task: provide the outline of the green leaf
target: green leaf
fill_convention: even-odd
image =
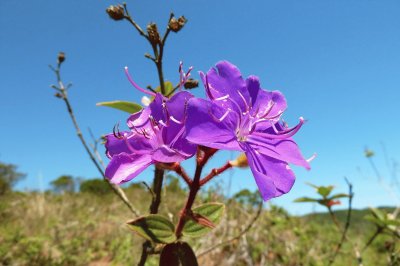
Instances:
[[[301,198],[297,198],[297,199],[293,201],[295,202],[299,202],[297,203],[304,202],[317,202],[320,200],[306,197],[302,197]]]
[[[400,220],[394,220],[396,219],[391,220],[387,219],[389,220],[386,220],[386,224],[389,226],[391,226],[400,227]]]
[[[364,219],[369,221],[373,223],[378,226],[383,228],[387,226],[386,225],[385,222],[371,215],[368,215],[364,217]]]
[[[385,221],[386,219],[386,214],[378,209],[374,208],[370,208],[371,211],[373,216],[374,216],[378,219],[382,221]]]
[[[159,265],[162,266],[198,266],[198,262],[194,253],[190,246],[185,242],[175,242],[177,243],[167,244],[163,249],[160,256],[160,261]]]
[[[344,193],[338,193],[340,194],[335,194],[328,198],[331,200],[340,198],[349,197],[349,195]]]
[[[173,84],[169,81],[167,81],[164,83],[165,93],[164,95],[168,95],[172,92],[174,88]],[[157,92],[160,92],[161,94],[161,87],[159,86],[155,88],[156,93]],[[171,94],[170,96],[172,96]]]
[[[307,182],[306,183],[306,184],[316,189],[320,188],[318,187],[320,186],[317,186],[311,183]]]
[[[142,108],[142,106],[136,103],[125,101],[120,101],[116,100],[118,101],[102,102],[95,104],[98,106],[104,106],[116,109],[130,113],[130,114],[135,113],[141,110]]]
[[[144,238],[148,240],[152,241],[156,243],[173,243],[176,239],[174,231],[174,225],[165,217],[161,215],[155,214],[149,214],[151,215],[141,217],[137,219],[127,222],[129,228]]]
[[[330,194],[334,187],[335,186],[330,186],[324,187],[326,186],[320,186],[320,188],[319,186],[317,190],[318,194],[319,194],[323,197],[325,198],[326,197]]]
[[[195,215],[198,214],[206,218],[216,226],[220,221],[224,212],[225,206],[221,203],[206,203],[208,204],[201,205],[193,209],[192,210]],[[205,225],[200,224],[193,220],[187,220],[181,233],[185,236],[194,237],[198,237],[202,236],[206,234],[213,229]]]

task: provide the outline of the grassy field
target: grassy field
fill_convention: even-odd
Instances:
[[[12,192],[0,197],[0,265],[135,265],[139,258],[143,240],[127,228],[125,221],[134,218],[123,204],[112,193],[100,196],[88,193],[67,193],[61,194],[32,192],[28,193]],[[294,217],[287,214],[285,210],[274,206],[264,209],[248,233],[199,257],[199,265],[326,265],[332,255],[341,236],[331,220],[329,214],[312,214],[301,217]],[[250,203],[224,199],[211,190],[203,193],[196,203],[215,201],[226,202],[227,210],[220,225],[204,238],[187,240],[192,244],[197,256],[216,244],[238,235],[254,217],[257,207]],[[363,218],[369,210],[354,210],[352,222],[349,231],[349,241],[345,242],[342,250],[333,265],[358,265],[355,256],[354,247],[361,248],[374,232],[374,226]],[[163,191],[164,201],[161,206],[161,212],[175,222],[183,203],[186,192],[175,184],[170,183]],[[393,238],[383,235],[378,237],[368,249],[362,253],[363,265],[387,265],[388,254],[387,249]],[[137,185],[126,189],[128,197],[141,213],[146,214],[151,194],[144,188]],[[346,211],[336,212],[339,222],[344,223]],[[157,256],[152,256],[147,265],[157,265]]]

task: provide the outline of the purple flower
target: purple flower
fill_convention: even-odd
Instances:
[[[196,150],[196,145],[188,142],[185,138],[185,129],[184,125],[186,118],[187,101],[194,96],[187,92],[179,92],[169,99],[158,93],[153,101],[149,106],[138,112],[131,115],[126,123],[131,130],[122,132],[115,132],[106,136],[106,154],[111,160],[105,172],[107,178],[112,182],[118,184],[126,182],[134,178],[146,168],[152,164],[159,163],[165,163],[180,162],[193,156]]]
[[[286,107],[286,101],[283,95],[278,91],[266,91],[261,89],[258,77],[251,76],[244,80],[236,66],[225,61],[218,63],[215,68],[211,68],[207,74],[200,73],[204,84],[208,100],[193,98],[189,100],[188,109],[188,116],[186,124],[187,138],[191,142],[209,147],[220,149],[243,151],[246,155],[251,169],[263,199],[267,200],[289,192],[295,181],[295,176],[287,163],[292,163],[310,169],[308,161],[303,158],[297,145],[291,137],[299,130],[304,123],[304,119],[300,117],[300,123],[291,129],[279,120]]]

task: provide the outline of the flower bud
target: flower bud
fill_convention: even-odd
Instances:
[[[60,64],[65,61],[65,53],[63,52],[59,52],[58,54],[58,58],[57,58],[58,60],[58,64]]]
[[[177,19],[174,17],[170,20],[169,25],[168,25],[171,30],[176,33],[177,32],[181,30],[187,21],[187,19],[183,16],[182,16]]]
[[[160,36],[157,27],[158,26],[154,23],[149,23],[147,27],[147,31],[150,42],[154,45],[159,44],[161,41]]]
[[[235,167],[244,168],[248,167],[248,161],[246,155],[243,153],[241,153],[234,161],[230,161],[230,164]]]
[[[197,88],[199,85],[199,81],[191,78],[187,80],[184,84],[184,88],[186,89],[190,89]]]
[[[112,19],[117,21],[120,20],[124,19],[125,15],[124,9],[122,5],[110,5],[106,10],[107,13]]]
[[[374,151],[370,150],[371,149],[366,148],[364,152],[366,157],[369,158],[374,156]]]
[[[56,92],[54,96],[58,98],[63,98],[62,94],[58,92],[57,93]]]

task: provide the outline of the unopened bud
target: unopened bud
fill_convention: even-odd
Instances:
[[[54,96],[58,98],[63,98],[62,94],[58,92],[57,93],[56,92]]]
[[[181,30],[184,26],[187,21],[187,19],[183,16],[182,16],[177,19],[174,16],[170,21],[168,26],[173,32],[177,32]]]
[[[110,5],[106,10],[106,11],[110,18],[117,21],[120,20],[124,19],[125,15],[124,9],[122,5]]]
[[[241,153],[234,161],[230,161],[230,164],[235,167],[244,168],[248,167],[248,161],[246,155],[243,153]]]
[[[158,31],[157,26],[155,23],[149,23],[147,27],[147,31],[150,42],[154,45],[155,45],[161,42],[160,36]]]
[[[364,152],[366,157],[369,158],[374,156],[374,152],[371,150],[367,148],[366,148]]]
[[[187,80],[184,84],[184,88],[186,89],[190,89],[197,88],[199,85],[199,81],[191,78]]]
[[[57,58],[58,60],[58,64],[60,64],[65,61],[65,53],[63,52],[59,52],[58,54],[58,58]]]

